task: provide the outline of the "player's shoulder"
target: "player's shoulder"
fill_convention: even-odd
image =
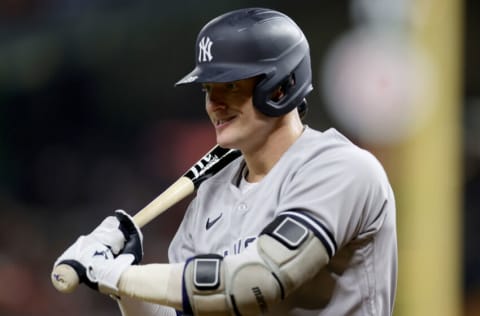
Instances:
[[[380,175],[384,173],[383,167],[379,161],[372,153],[365,149],[360,147],[354,143],[344,135],[334,128],[331,128],[325,131],[320,131],[307,127],[301,140],[301,147],[300,151],[310,152],[310,159],[314,164],[316,163],[334,168],[346,169],[351,172],[358,175],[365,174],[372,175],[372,172]]]
[[[320,131],[306,126],[304,132],[297,142],[292,146],[293,152],[299,152],[306,153],[319,160],[324,160],[328,157],[336,158],[347,157],[353,155],[365,155],[364,150],[363,150],[352,142],[345,136],[339,132],[335,128],[331,128],[325,131]]]
[[[330,128],[324,131],[317,130],[306,126],[303,134],[299,140],[304,145],[314,149],[326,150],[337,149],[341,147],[348,149],[352,149],[356,150],[358,146],[354,145],[347,137],[334,128]]]

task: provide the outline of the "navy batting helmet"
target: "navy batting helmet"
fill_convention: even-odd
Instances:
[[[196,44],[196,68],[175,84],[226,82],[230,82],[257,76],[262,76],[255,89],[253,95],[253,104],[260,111],[269,116],[280,116],[290,111],[296,107],[305,108],[306,104],[305,97],[312,89],[309,45],[302,31],[294,21],[285,14],[270,9],[260,8],[248,8],[228,12],[210,21],[202,28],[197,37]],[[284,96],[279,100],[271,100],[272,93],[281,86]]]

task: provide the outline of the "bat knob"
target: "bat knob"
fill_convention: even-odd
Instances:
[[[60,292],[65,293],[70,293],[75,290],[79,283],[79,278],[75,270],[70,266],[66,264],[60,264],[54,268],[51,274],[51,279],[52,283],[56,289]]]

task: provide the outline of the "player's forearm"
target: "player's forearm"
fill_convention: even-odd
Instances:
[[[309,215],[295,210],[290,210],[284,212],[272,221],[262,232],[255,243],[240,254],[223,257],[217,254],[196,255],[184,264],[153,264],[141,266],[131,266],[123,273],[118,284],[119,294],[183,310],[184,314],[207,315],[228,315],[233,311],[238,314],[249,315],[263,314],[301,286],[311,280],[329,261],[336,248],[334,244],[327,241],[322,228]]]
[[[182,303],[182,278],[184,263],[179,264],[159,264],[135,265],[128,268],[122,275],[119,281],[118,286],[120,296],[125,296],[172,307],[181,311]]]
[[[156,304],[143,301],[124,296],[117,300],[122,316],[177,316],[175,309],[161,305]]]

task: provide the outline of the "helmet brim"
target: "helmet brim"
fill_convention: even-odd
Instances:
[[[229,64],[214,65],[216,66],[210,65],[207,67],[203,67],[199,65],[189,73],[177,82],[174,84],[176,86],[194,83],[222,83],[235,81],[254,77],[265,73],[265,66],[253,65],[249,67]]]

